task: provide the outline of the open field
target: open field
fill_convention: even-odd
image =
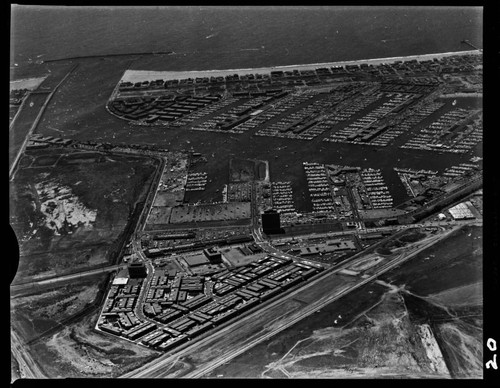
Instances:
[[[334,302],[316,313],[234,359],[229,363],[214,370],[208,377],[295,378],[369,378],[418,376],[423,377],[438,377],[431,368],[418,334],[410,321],[401,296],[386,290],[376,284],[367,284],[346,297]]]
[[[47,64],[52,69],[56,69],[68,63],[78,63],[77,67],[60,87],[48,106],[36,132],[61,137],[70,137],[83,132],[88,133],[96,142],[102,138],[102,128],[109,127],[116,129],[117,125],[123,130],[125,125],[105,110],[106,102],[119,79],[120,72],[127,68],[131,59],[126,57],[118,58],[92,59]]]
[[[451,375],[456,378],[482,378],[483,323],[482,312],[482,227],[466,227],[455,232],[452,236],[423,252],[414,260],[382,277],[388,282],[402,286],[413,295],[404,295],[407,306],[416,321],[429,323],[436,337]]]
[[[136,205],[146,193],[155,167],[155,161],[147,158],[117,156],[95,159],[96,154],[90,154],[96,163],[64,163],[60,161],[68,154],[72,155],[72,150],[59,149],[59,154],[55,152],[48,153],[44,150],[30,151],[26,154],[36,159],[45,158],[45,162],[50,164],[56,158],[60,160],[55,169],[51,165],[34,168],[21,168],[10,185],[10,222],[17,236],[20,248],[20,263],[16,281],[25,280],[29,278],[66,273],[73,270],[100,266],[110,262],[121,245],[124,230]],[[82,158],[84,154],[78,153],[78,158]],[[76,161],[71,155],[68,160]]]
[[[399,269],[386,274],[382,278],[385,282],[396,284],[404,284],[406,289],[410,290],[414,293],[425,296],[462,286],[482,281],[482,227],[470,227],[466,226],[455,232],[447,239],[439,242]]]

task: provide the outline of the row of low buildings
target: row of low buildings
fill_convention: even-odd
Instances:
[[[30,137],[26,147],[29,149],[36,149],[48,147],[50,145],[66,146],[70,146],[73,142],[73,141],[69,139],[59,138],[51,136],[44,136],[40,134],[32,134]]]
[[[277,83],[289,80],[297,80],[311,84],[347,76],[355,76],[359,74],[367,74],[384,79],[393,77],[397,80],[398,76],[419,76],[430,80],[424,81],[428,83],[434,80],[433,74],[461,72],[475,70],[478,65],[482,64],[482,55],[461,55],[423,60],[396,61],[387,63],[375,64],[364,63],[341,66],[321,67],[313,69],[273,70],[267,73],[231,74],[223,76],[201,77],[167,80],[159,79],[150,81],[134,82],[120,82],[119,91],[123,92],[136,90],[175,89],[186,87],[192,88],[194,85],[221,84],[228,86],[237,83],[255,84],[260,85],[264,82],[272,82]]]
[[[296,249],[292,249],[292,252],[296,252],[302,256],[324,255],[325,254],[341,252],[350,251],[355,251],[357,248],[352,240],[332,239],[334,240],[326,240],[324,243],[302,247]]]
[[[220,95],[213,96],[166,96],[154,97],[150,96],[126,98],[117,98],[109,102],[107,107],[110,112],[120,117],[134,121],[143,121],[149,125],[158,121],[168,123],[190,114],[221,99]]]
[[[135,307],[134,303],[125,310],[120,309],[121,301],[132,297],[136,303],[143,281],[142,279],[133,279],[117,276],[110,289],[98,323],[98,328],[106,332],[161,350],[168,350],[207,331],[294,286],[323,270],[323,266],[313,263],[292,262],[292,260],[269,256],[233,270],[226,270],[210,276],[210,286],[212,291],[207,294],[207,286],[202,277],[179,274],[173,277],[162,271],[156,271],[151,275],[143,305],[136,308],[142,308],[147,319],[139,319],[135,314]],[[187,297],[173,300],[170,296],[183,292]]]
[[[249,235],[237,235],[229,237],[214,239],[210,241],[202,241],[198,240],[190,242],[183,244],[178,244],[174,246],[167,247],[161,248],[149,248],[145,249],[145,255],[149,258],[153,258],[167,255],[176,252],[175,253],[192,251],[198,249],[202,249],[206,247],[214,246],[229,245],[233,244],[242,243],[252,242],[253,238]]]

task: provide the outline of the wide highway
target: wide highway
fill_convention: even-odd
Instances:
[[[95,269],[88,270],[80,272],[53,277],[12,285],[10,287],[11,292],[16,292],[28,289],[31,289],[35,287],[58,283],[89,276],[105,273],[116,271],[126,267],[126,263],[121,263],[121,264],[106,266]]]
[[[46,377],[31,356],[27,350],[21,339],[15,330],[11,330],[11,351],[12,355],[16,360],[19,366],[19,373],[21,378],[46,378]]]

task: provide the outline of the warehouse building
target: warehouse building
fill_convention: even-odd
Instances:
[[[301,247],[299,250],[300,255],[303,256],[330,253],[347,250],[355,250],[356,248],[354,242],[349,240],[348,241],[336,240],[331,240],[323,244],[313,245],[315,246]]]
[[[455,220],[474,219],[475,217],[467,205],[467,203],[461,203],[449,209],[449,212],[453,218]]]

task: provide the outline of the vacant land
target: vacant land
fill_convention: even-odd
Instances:
[[[109,128],[108,136],[110,141],[114,131],[119,128],[123,130],[126,124],[108,113],[105,108],[106,102],[119,79],[121,74],[130,63],[130,58],[109,58],[72,61],[68,63],[78,63],[77,67],[60,87],[48,106],[36,132],[46,135],[61,137],[73,137],[77,134],[87,134],[87,139],[102,140],[103,128]],[[63,66],[64,62],[47,64],[52,71]],[[48,85],[49,78],[40,86]]]
[[[50,378],[85,378],[90,377],[111,378],[136,368],[160,355],[160,353],[124,340],[118,340],[114,337],[94,330],[100,312],[97,311],[65,326],[59,331],[51,335],[43,341],[37,342],[31,346],[30,351],[46,375]]]
[[[40,290],[34,286],[29,292],[18,296],[11,297],[11,321],[14,328],[26,342],[31,342],[39,339],[47,333],[60,330],[68,320],[77,316],[92,308],[97,309],[96,302],[100,302],[103,292],[108,282],[107,273],[84,278],[62,286],[57,286]]]
[[[390,272],[382,277],[388,282],[403,286],[409,293],[405,295],[405,301],[414,321],[429,324],[434,332],[451,375],[456,378],[482,378],[483,322],[482,311],[482,227],[465,226],[446,239],[424,251],[406,265]]]
[[[16,234],[20,248],[20,261],[18,273],[15,281],[70,272],[103,265],[110,262],[121,245],[120,240],[137,203],[141,201],[148,189],[157,163],[148,158],[117,156],[95,157],[94,153],[92,157],[93,163],[69,164],[58,162],[55,169],[53,165],[20,169],[10,186],[10,222]],[[52,152],[48,155],[45,150],[29,151],[28,155],[34,158],[43,157],[47,159],[64,158],[73,153],[72,149],[59,149],[59,154]],[[66,160],[78,160],[71,157]],[[78,158],[83,156],[80,152]]]
[[[415,328],[410,321],[402,297],[396,293],[386,292],[382,287],[375,285],[366,285],[348,296],[337,301],[272,338],[215,370],[210,376],[219,377],[326,378],[351,378],[429,376],[442,377],[434,372],[426,355],[425,349]]]
[[[266,162],[257,160],[230,159],[229,165],[230,177],[229,181],[234,183],[243,182],[248,182],[254,180],[264,180],[266,177]]]
[[[382,277],[386,282],[396,284],[404,284],[407,289],[418,295],[426,296],[465,285],[482,282],[482,227],[472,227],[466,226],[454,232],[446,239],[442,240],[423,252],[400,268],[389,272]]]

